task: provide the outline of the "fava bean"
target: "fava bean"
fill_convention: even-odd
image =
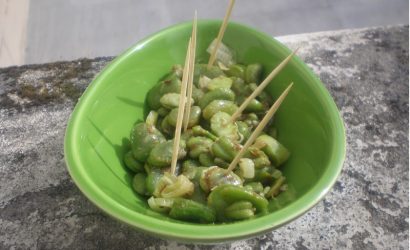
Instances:
[[[203,117],[207,120],[211,119],[213,115],[217,113],[218,112],[223,112],[227,113],[231,115],[238,109],[238,107],[234,102],[226,100],[215,100],[213,101],[207,105],[203,111]]]
[[[170,166],[172,158],[173,146],[174,143],[172,139],[163,143],[155,145],[153,149],[151,151],[147,160],[148,164],[149,164],[155,167],[161,167],[159,168]],[[181,140],[178,155],[178,159],[180,159],[184,158],[187,153],[186,150],[186,145],[185,141]]]
[[[221,100],[234,101],[235,97],[235,95],[233,91],[228,88],[217,88],[217,89],[207,92],[199,102],[199,106],[203,109],[207,107],[207,105],[216,100]]]
[[[131,137],[130,137],[132,152],[135,159],[142,162],[145,162],[149,155],[152,149],[157,145],[161,143],[165,142],[165,138],[159,130],[152,126],[148,126],[144,123],[140,123],[135,125],[131,133]]]

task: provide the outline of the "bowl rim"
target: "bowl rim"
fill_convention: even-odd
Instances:
[[[329,161],[333,163],[332,167],[326,169],[317,182],[304,194],[284,209],[250,220],[226,224],[213,224],[209,225],[193,224],[180,224],[162,220],[136,212],[117,203],[103,192],[91,181],[80,167],[81,163],[75,149],[76,141],[80,139],[77,128],[87,100],[94,92],[92,86],[99,84],[118,65],[125,59],[151,41],[157,38],[173,32],[178,29],[191,29],[192,21],[187,21],[167,27],[139,41],[122,53],[109,63],[105,67],[91,82],[79,100],[70,116],[67,126],[64,141],[64,157],[68,171],[75,184],[88,199],[105,213],[118,220],[133,227],[153,235],[182,242],[211,243],[223,242],[249,238],[259,235],[277,228],[294,220],[308,211],[324,198],[335,183],[342,169],[346,153],[346,140],[344,124],[337,107],[332,97],[318,77],[309,69],[303,61],[296,56],[292,59],[294,63],[294,67],[298,68],[300,73],[312,78],[325,104],[332,121],[332,149]],[[260,38],[264,40],[272,40],[272,46],[277,47],[279,51],[290,53],[289,49],[271,36],[246,25],[230,21],[228,26],[234,26]],[[207,19],[199,19],[197,25],[214,25],[219,27],[221,20]],[[129,220],[130,215],[133,219]],[[198,235],[193,234],[195,231]]]

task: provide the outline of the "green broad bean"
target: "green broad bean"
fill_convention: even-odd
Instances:
[[[162,82],[160,82],[157,84],[152,88],[148,91],[146,101],[147,99],[147,103],[150,108],[155,110],[160,108],[161,106],[160,102],[159,101],[161,97],[162,96],[160,91]]]
[[[162,117],[166,117],[164,116],[168,115],[169,111],[170,110],[163,107],[160,107],[157,111],[158,115]]]
[[[202,89],[198,88],[194,85],[192,87],[192,98],[193,98],[195,103],[199,103],[201,99],[202,99],[205,93],[204,92]]]
[[[217,88],[217,89],[207,92],[199,101],[199,105],[201,108],[202,109],[206,108],[208,104],[215,100],[221,100],[234,101],[235,99],[235,93],[231,90],[228,88]]]
[[[164,94],[160,99],[160,102],[163,107],[170,109],[178,108],[180,99],[180,94],[176,93],[166,93],[168,94]],[[194,102],[194,101],[191,97],[191,103],[193,106]]]
[[[157,169],[151,169],[147,174],[147,176],[145,180],[146,192],[150,195],[152,195],[154,192],[157,185],[159,181],[163,175],[163,173]]]
[[[216,218],[215,214],[216,214],[214,210],[204,205],[194,201],[185,199],[176,199],[173,204],[169,213],[169,217],[180,220],[187,221],[203,223],[214,223]]]
[[[182,174],[186,176],[187,178],[191,180],[194,179],[197,173],[197,169],[200,167],[200,163],[198,161],[189,159],[187,160],[185,160],[182,165]]]
[[[247,85],[242,78],[235,77],[231,77],[232,81],[232,84],[231,89],[233,90],[237,97],[242,96],[242,97],[250,95],[247,92]],[[238,104],[240,104],[239,102]]]
[[[194,201],[198,202],[202,204],[206,204],[207,200],[207,194],[204,192],[200,186],[200,178],[202,174],[203,171],[207,169],[207,167],[194,167],[195,171],[195,175],[193,179],[191,179],[194,185],[194,191],[192,195],[189,198]]]
[[[168,120],[169,119],[169,115],[168,115],[162,120],[161,125],[160,127],[162,132],[168,135],[173,135],[175,130],[170,124]]]
[[[193,134],[193,135],[198,136],[203,136],[208,138],[214,141],[217,139],[218,139],[218,137],[212,134],[212,133],[198,125],[192,128]]]
[[[138,173],[133,177],[132,186],[135,192],[136,191],[138,194],[143,195],[149,195],[149,194],[146,187],[146,181],[147,175],[144,173]]]
[[[180,140],[184,140],[186,142],[192,137],[194,136],[193,131],[190,129],[187,130],[182,132],[180,139]]]
[[[255,112],[259,113],[264,112],[267,110],[267,107],[259,101],[256,99],[252,99],[246,107],[245,110],[245,112]]]
[[[190,128],[198,124],[201,117],[201,108],[197,106],[192,106],[190,110],[190,113],[188,123],[188,128]],[[178,108],[173,108],[169,114],[168,118],[168,122],[171,126],[175,127],[178,119]]]
[[[247,183],[244,187],[246,189],[250,191],[252,191],[259,194],[263,193],[264,188],[262,184],[259,182],[251,182]]]
[[[203,190],[208,193],[209,192],[216,187],[222,185],[228,184],[236,186],[241,186],[242,184],[242,179],[234,173],[232,171],[228,172],[226,169],[220,168],[217,166],[213,166],[209,168],[208,168],[202,172],[202,174],[200,178],[200,185]]]
[[[254,83],[259,84],[261,81],[263,70],[263,68],[261,64],[251,64],[246,67],[245,76],[245,81],[248,83]]]
[[[149,155],[147,160],[148,164],[154,167],[158,167],[161,168],[165,167],[170,166],[172,159],[173,146],[174,142],[173,140],[170,140],[163,143],[155,145],[153,149],[151,151]],[[186,150],[186,145],[185,141],[181,140],[180,143],[178,155],[178,159],[181,159],[185,157],[187,153]]]
[[[273,137],[266,135],[260,135],[255,141],[255,143],[259,144],[263,144],[267,145],[260,149],[266,153],[266,154],[275,166],[277,167],[284,163],[289,157],[290,156],[290,152],[281,144],[275,139]]]
[[[220,76],[211,80],[207,85],[207,89],[211,91],[217,89],[221,88],[230,89],[232,85],[232,79],[229,78],[224,76]]]
[[[225,168],[225,169],[229,167],[229,163],[226,161],[220,158],[216,157],[214,160],[214,165],[215,165],[221,168]]]
[[[130,139],[131,143],[132,152],[135,159],[141,162],[145,162],[149,155],[152,149],[157,145],[165,142],[165,138],[159,130],[152,126],[148,126],[144,123],[140,123],[135,125],[131,133]]]
[[[245,157],[248,157],[252,159],[255,165],[255,168],[261,168],[266,167],[271,165],[271,163],[268,156],[262,150],[255,146],[250,146],[245,154]]]
[[[233,141],[230,138],[223,136],[217,140],[213,143],[211,149],[214,156],[218,158],[222,159],[228,162],[231,162],[239,151],[240,151],[241,147],[241,145],[240,144]]]
[[[214,188],[208,197],[208,206],[214,208],[217,214],[218,221],[226,221],[231,219],[226,217],[225,209],[236,202],[245,201],[251,202],[254,209],[255,207],[255,214],[265,214],[268,210],[268,201],[262,196],[254,192],[247,190],[240,186],[231,185],[221,185]]]
[[[173,72],[161,82],[160,87],[160,92],[161,96],[168,93],[180,93],[181,87],[181,79],[178,75]]]
[[[202,166],[209,167],[214,165],[214,161],[212,155],[209,153],[201,153],[200,155],[199,153],[198,159]]]
[[[211,66],[208,68],[207,64],[196,64],[194,70],[194,83],[198,88],[199,78],[201,76],[205,76],[211,79],[221,76],[223,76],[225,75],[223,71],[217,66]]]
[[[240,133],[240,138],[241,136],[240,142],[246,142],[250,136],[252,132],[251,128],[244,122],[242,121],[237,121],[236,123],[238,130],[239,135]]]
[[[273,181],[274,179],[272,175],[272,168],[270,167],[265,167],[257,169],[256,167],[255,172],[255,177],[247,181],[252,182],[259,182],[263,184],[264,185],[270,185]]]
[[[238,109],[238,107],[234,102],[226,100],[215,100],[213,101],[207,105],[203,111],[203,117],[207,120],[211,119],[215,113],[216,114],[218,112],[223,112],[227,113],[231,115]]]
[[[134,158],[133,153],[132,151],[128,151],[124,156],[123,162],[124,161],[126,167],[132,171],[135,172],[140,172],[144,171],[143,164],[138,161]]]
[[[227,113],[223,112],[217,112],[217,113],[213,115],[210,121],[210,123],[211,131],[215,134],[220,137],[226,137],[232,140],[233,141],[238,141],[239,139],[239,135],[238,128],[236,124],[236,123],[231,122],[231,117],[232,116]]]
[[[230,76],[231,77],[237,77],[243,79],[245,78],[245,74],[246,68],[244,65],[236,64],[232,65],[231,65],[227,71],[225,71],[226,75]]]
[[[210,152],[213,141],[210,139],[205,137],[197,136],[195,137],[191,137],[187,142],[187,146],[189,150],[189,156],[192,158],[198,158],[200,154]]]
[[[241,220],[248,219],[254,216],[254,212],[255,208],[254,208],[252,203],[248,201],[239,201],[233,203],[226,208],[225,209],[225,217],[228,219],[237,220]]]
[[[158,110],[161,106],[160,99],[164,94],[171,93],[180,93],[181,83],[181,81],[178,75],[173,72],[172,73],[168,75],[165,79],[161,81],[157,84],[151,89],[150,90],[147,95],[147,103],[150,108],[154,110]]]

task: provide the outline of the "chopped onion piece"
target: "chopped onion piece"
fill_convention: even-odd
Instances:
[[[241,174],[244,178],[249,179],[254,178],[255,174],[255,168],[254,163],[251,159],[247,158],[241,158],[239,162],[239,166],[240,168]]]
[[[230,50],[231,49],[221,42],[216,53],[216,61],[218,61],[222,63],[228,67],[236,63],[234,59],[234,57],[233,52]],[[207,49],[207,52],[211,54],[216,44],[216,39],[214,39]]]
[[[162,197],[167,198],[181,197],[185,195],[190,195],[192,194],[194,190],[194,186],[192,182],[185,176],[184,175],[180,175],[177,177],[177,181],[173,184],[166,187],[161,193]]]

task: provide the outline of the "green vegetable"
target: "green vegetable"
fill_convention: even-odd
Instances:
[[[149,155],[152,149],[157,145],[165,142],[165,138],[159,130],[152,126],[148,126],[144,123],[140,123],[135,125],[131,133],[131,137],[130,137],[132,152],[135,159],[142,162],[145,162]]]
[[[225,214],[224,214],[226,218],[234,220],[241,220],[248,219],[254,216],[254,212],[255,208],[254,208],[252,203],[248,201],[240,201],[232,204],[226,208],[225,209]]]
[[[258,64],[251,64],[247,66],[245,74],[245,81],[248,83],[255,83],[259,84],[261,81],[263,68],[262,65]]]
[[[201,109],[197,106],[192,106],[190,110],[190,113],[188,123],[188,128],[190,128],[198,124],[201,117]],[[168,122],[171,126],[175,127],[177,122],[178,117],[178,108],[173,108],[175,109],[172,109],[168,116]]]
[[[139,173],[135,175],[132,182],[132,186],[135,191],[139,194],[142,195],[148,195],[148,193],[146,187],[146,181],[147,175],[144,173]]]
[[[262,184],[259,182],[249,182],[251,183],[247,183],[244,187],[246,189],[250,191],[252,191],[256,193],[260,194],[262,193],[264,188]]]
[[[245,122],[241,121],[237,121],[236,124],[238,129],[238,133],[240,134],[241,139],[240,141],[242,142],[246,142],[250,136],[252,132],[251,127],[248,126]]]
[[[200,185],[202,189],[206,192],[210,191],[214,188],[221,185],[228,184],[237,186],[241,186],[242,182],[241,178],[232,172],[227,172],[227,170],[225,169],[220,168],[216,166],[213,166],[203,171],[200,180]]]
[[[180,100],[180,94],[176,93],[167,93],[160,98],[160,102],[162,106],[169,109],[178,108]],[[191,97],[191,104],[194,104],[194,101]]]
[[[213,141],[212,140],[205,137],[201,137],[199,136],[197,137],[192,137],[188,140],[187,145],[187,146],[189,150],[189,156],[192,158],[198,158],[200,154],[210,152],[211,147],[213,143]]]
[[[210,223],[214,222],[216,218],[215,213],[213,209],[194,201],[185,199],[176,199],[173,204],[171,210],[169,214],[171,218],[187,221],[197,222],[202,223]]]
[[[250,202],[255,209],[256,214],[263,214],[267,212],[268,201],[262,196],[258,194],[239,186],[229,185],[220,185],[212,190],[212,191],[208,197],[208,206],[214,208],[217,213],[217,219],[220,221],[228,221],[230,216],[225,213],[225,209],[234,203],[242,201],[246,201]],[[232,212],[232,210],[228,210],[228,212]],[[229,209],[233,209],[232,207]]]
[[[151,196],[154,192],[157,185],[159,181],[163,175],[158,169],[153,169],[148,172],[147,177],[145,180],[145,184],[147,193]]]
[[[212,155],[209,154],[211,153],[206,152],[208,153],[203,153],[199,154],[198,159],[202,166],[204,166],[209,167],[214,165],[214,163]]]
[[[228,88],[217,88],[217,89],[207,92],[199,101],[199,106],[203,109],[209,104],[213,101],[217,100],[221,100],[234,101],[235,99],[235,93],[231,90]]]
[[[210,91],[221,88],[227,89],[231,89],[230,88],[232,84],[232,79],[229,78],[224,76],[219,76],[219,77],[212,79],[207,85],[207,87]]]
[[[207,64],[196,64],[194,70],[194,83],[198,88],[199,78],[201,76],[205,76],[211,79],[221,76],[222,76],[226,75],[224,73],[219,67],[215,66],[207,67]]]
[[[226,72],[227,75],[233,77],[237,77],[243,79],[245,78],[245,73],[246,67],[243,65],[238,64],[234,64],[233,66],[232,64]]]
[[[237,143],[236,143],[227,137],[222,136],[212,144],[212,147],[211,147],[213,155],[224,160],[228,162],[231,162],[234,158],[236,154],[240,151],[241,147],[242,146]]]
[[[236,124],[231,122],[231,116],[228,114],[224,112],[217,112],[211,119],[210,121],[211,125],[211,129],[213,133],[220,137],[226,137],[234,141],[238,141],[239,137],[238,129],[236,125]]]
[[[134,172],[140,172],[144,170],[143,168],[143,164],[137,161],[134,157],[132,151],[128,151],[124,156],[124,162],[126,166],[129,169]]]
[[[196,136],[203,136],[208,138],[214,141],[218,138],[219,137],[217,137],[207,130],[206,130],[200,126],[199,125],[192,127],[193,134]]]
[[[180,144],[175,172],[171,174],[171,165],[174,143],[173,139],[177,122],[183,67],[179,65],[174,66],[169,74],[158,82],[147,94],[148,115],[144,123],[137,123],[130,133],[131,150],[125,154],[123,160],[128,169],[136,173],[132,180],[132,188],[140,195],[149,196],[148,205],[154,211],[166,214],[175,219],[201,223],[225,222],[249,219],[266,213],[268,209],[267,198],[271,200],[270,209],[278,207],[281,199],[274,198],[281,192],[287,189],[286,179],[277,168],[289,158],[289,151],[275,139],[277,132],[271,120],[262,133],[246,151],[233,171],[226,171],[230,164],[248,139],[272,103],[272,97],[263,91],[253,100],[248,105],[239,117],[234,122],[231,117],[245,100],[260,85],[263,71],[262,65],[257,63],[248,65],[236,64],[233,51],[222,43],[217,51],[215,64],[209,67],[205,64],[195,64],[194,83],[192,87],[192,97],[188,123],[188,129],[181,130]],[[214,41],[207,50],[209,51],[216,45]]]
[[[155,145],[155,146],[151,151],[147,160],[148,164],[155,167],[161,167],[159,168],[170,166],[172,158],[173,147],[174,141],[170,140],[163,143]],[[178,155],[178,159],[181,159],[185,157],[187,153],[186,152],[186,146],[185,142],[181,139],[180,143]]]
[[[289,157],[290,156],[290,152],[281,144],[275,139],[270,136],[266,135],[260,135],[255,141],[255,143],[259,144],[263,144],[267,145],[261,149],[266,153],[266,154],[275,166],[279,166],[283,164]]]
[[[205,118],[207,120],[211,119],[213,115],[217,113],[218,112],[223,112],[227,113],[231,115],[238,109],[238,107],[234,102],[226,100],[214,100],[205,107],[203,111],[203,118]]]

